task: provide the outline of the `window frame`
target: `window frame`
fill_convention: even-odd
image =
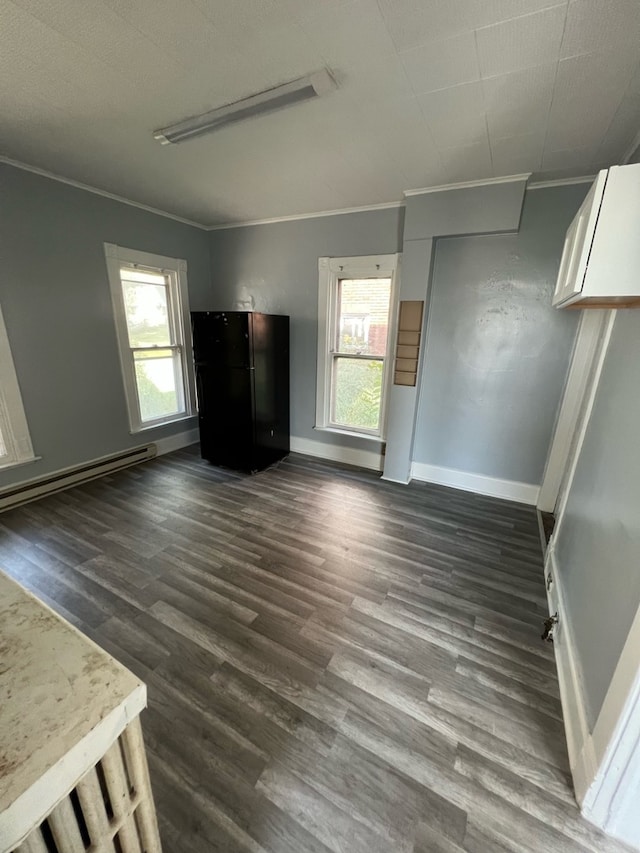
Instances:
[[[139,433],[196,416],[195,399],[195,379],[192,355],[192,342],[187,282],[187,261],[118,246],[106,242],[104,246],[126,402],[131,434]],[[149,421],[142,420],[135,369],[134,352],[147,348],[130,346],[121,274],[121,268],[128,266],[139,271],[164,275],[168,281],[169,326],[175,335],[175,343],[158,349],[176,349],[179,354],[184,384],[182,392],[184,399],[184,410]]]
[[[19,465],[35,461],[39,458],[34,453],[21,393],[2,311],[0,305],[0,435],[6,451],[0,458],[0,471]]]
[[[387,413],[397,326],[397,297],[399,281],[400,254],[390,254],[342,258],[322,257],[318,260],[319,281],[318,298],[318,342],[315,429],[382,441],[386,438]],[[341,354],[335,349],[339,286],[340,279],[355,279],[391,278],[388,329],[385,356],[371,356],[370,360],[383,359],[382,397],[381,401],[379,427],[375,430],[338,424],[331,420],[331,409],[334,363]]]

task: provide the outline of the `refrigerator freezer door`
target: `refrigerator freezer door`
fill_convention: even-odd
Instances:
[[[237,368],[253,366],[251,340],[251,314],[235,312],[192,312],[192,323],[193,343],[196,363],[202,363],[212,367],[233,367]]]

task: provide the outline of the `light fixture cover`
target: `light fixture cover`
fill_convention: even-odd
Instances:
[[[326,68],[320,71],[248,97],[197,116],[189,118],[168,127],[154,131],[154,138],[162,144],[176,144],[210,132],[238,121],[275,111],[299,102],[324,95],[336,88],[336,81]]]

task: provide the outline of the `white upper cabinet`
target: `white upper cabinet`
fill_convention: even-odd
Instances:
[[[555,307],[593,308],[640,306],[640,164],[612,167],[599,173],[567,232],[553,300]]]

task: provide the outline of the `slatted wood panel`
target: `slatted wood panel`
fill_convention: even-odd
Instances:
[[[211,853],[215,851],[289,853],[461,853],[615,853],[623,849],[581,820],[571,789],[552,650],[539,639],[546,606],[537,522],[531,508],[424,484],[401,486],[382,482],[374,475],[296,456],[253,477],[217,469],[200,460],[195,449],[180,452],[0,515],[0,563],[147,681],[150,707],[143,715],[151,778],[165,853]]]
[[[136,718],[95,767],[81,779],[72,793],[61,801],[41,825],[34,830],[15,853],[161,853],[161,846],[152,798],[139,718]]]
[[[398,338],[396,346],[396,353],[394,379],[394,384],[398,385],[415,386],[417,374],[424,302],[420,301],[401,301],[399,308],[398,331]]]

